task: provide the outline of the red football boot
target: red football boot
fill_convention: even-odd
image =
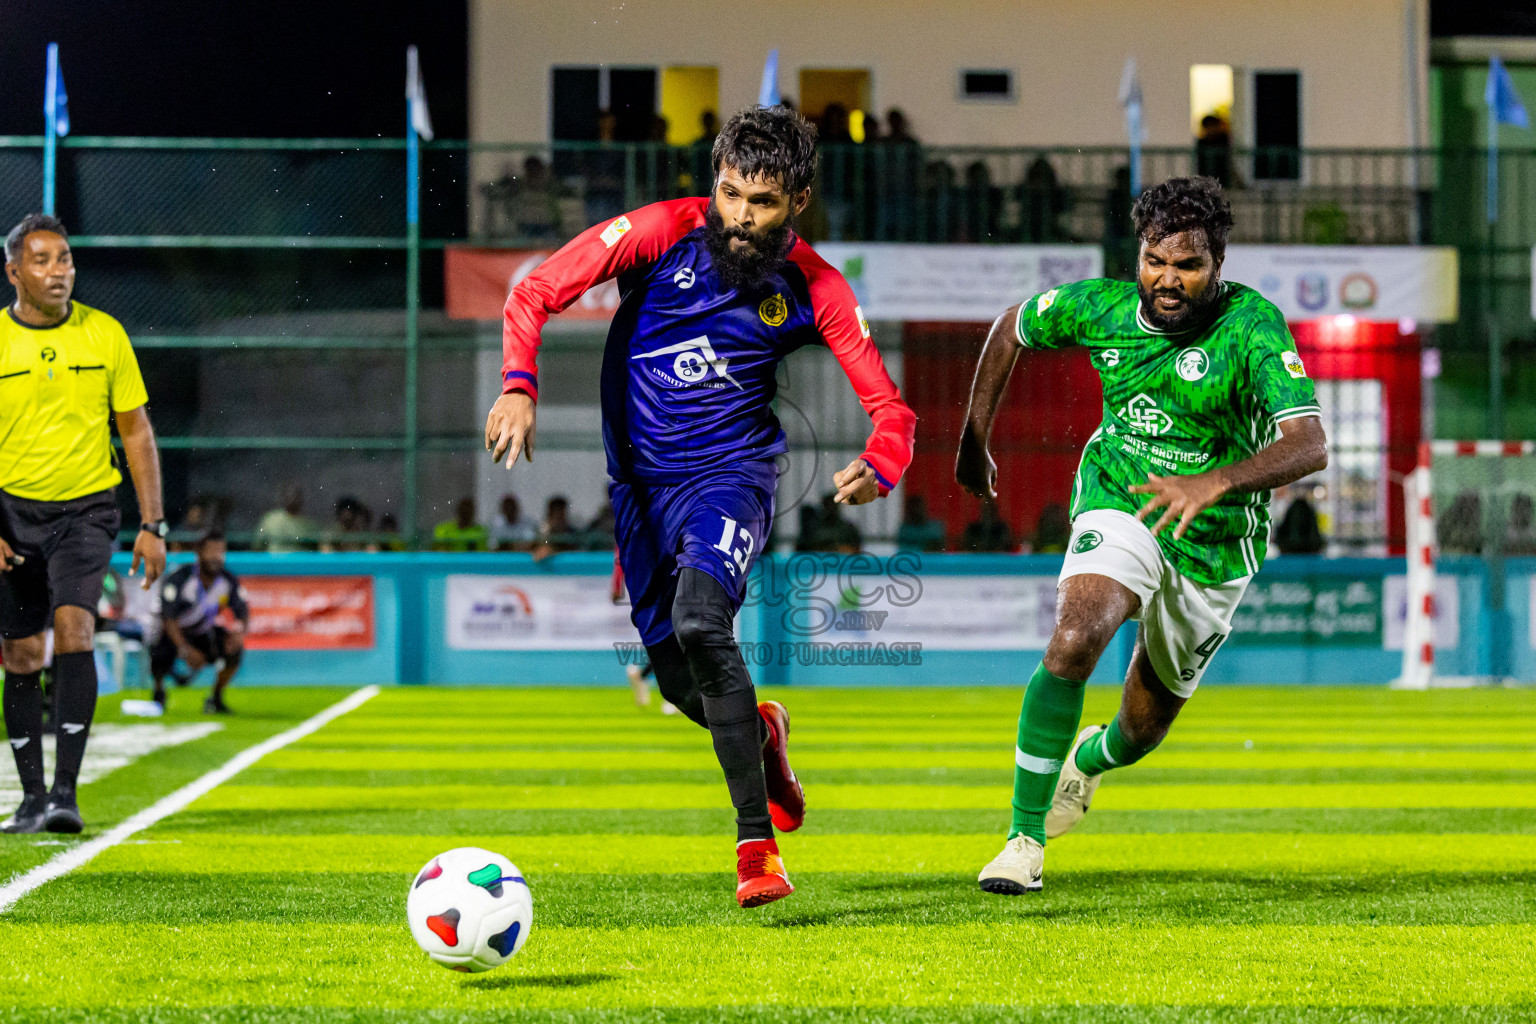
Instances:
[[[736,895],[739,905],[745,908],[755,907],[781,899],[793,893],[794,889],[787,876],[775,839],[745,840],[737,843],[738,865],[738,885]]]
[[[781,832],[791,832],[802,826],[805,813],[805,799],[803,790],[788,761],[787,742],[789,730],[789,716],[786,709],[777,701],[766,701],[758,704],[758,710],[768,727],[768,736],[763,747],[765,779],[771,817],[774,827]]]

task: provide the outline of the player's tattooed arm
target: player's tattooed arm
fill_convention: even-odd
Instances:
[[[1131,486],[1130,493],[1151,495],[1136,516],[1144,521],[1160,508],[1164,510],[1151,529],[1155,534],[1177,521],[1174,538],[1182,538],[1195,516],[1216,504],[1226,494],[1262,491],[1288,484],[1326,468],[1328,459],[1325,434],[1319,416],[1307,416],[1282,421],[1279,425],[1281,436],[1276,442],[1246,460],[1198,474],[1165,476],[1149,475],[1147,484]]]
[[[972,384],[967,415],[958,450],[955,472],[957,482],[968,491],[978,496],[996,497],[997,468],[987,448],[997,408],[1004,393],[1021,348],[1015,329],[1021,307],[1015,305],[999,316],[990,329]]]

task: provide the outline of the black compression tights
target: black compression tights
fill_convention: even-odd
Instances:
[[[736,645],[733,630],[734,608],[722,586],[705,572],[687,567],[680,569],[672,616],[675,636],[649,648],[663,695],[691,718],[708,728],[737,814],[738,841],[773,837],[761,757],[765,726],[759,714],[754,686]],[[685,688],[681,668],[685,665],[692,685]]]

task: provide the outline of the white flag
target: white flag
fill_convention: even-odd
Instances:
[[[410,122],[417,134],[430,142],[434,136],[419,65],[418,49],[414,44],[407,49],[407,71],[406,94],[410,107]]]

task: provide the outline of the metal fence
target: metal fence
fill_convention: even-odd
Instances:
[[[395,514],[408,544],[474,485],[467,456],[478,452],[481,410],[471,403],[480,352],[498,347],[496,332],[441,317],[441,249],[456,241],[523,247],[551,247],[594,223],[650,201],[708,191],[708,150],[655,144],[426,144],[422,154],[420,242],[412,243],[405,226],[405,147],[395,139],[201,139],[68,137],[58,152],[58,208],[81,252],[78,296],[124,320],[140,350],[166,452],[168,500],[177,517],[201,491],[236,494],[233,527],[248,527],[284,478],[323,480],[317,498],[357,493]],[[1536,431],[1536,386],[1529,315],[1530,247],[1536,243],[1536,149],[1500,154],[1502,216],[1492,228],[1483,219],[1486,156],[1479,151],[1147,150],[1143,181],[1203,171],[1228,183],[1239,242],[1450,244],[1462,251],[1462,319],[1435,338],[1447,355],[1439,434],[1470,436]],[[1072,241],[1104,244],[1111,274],[1127,274],[1132,258],[1126,153],[1118,148],[942,147],[882,143],[824,147],[814,201],[800,225],[809,239],[987,243]],[[13,223],[35,207],[42,190],[42,138],[0,136],[0,222]],[[407,317],[407,265],[420,260],[421,331]],[[598,446],[596,434],[569,442]]]

